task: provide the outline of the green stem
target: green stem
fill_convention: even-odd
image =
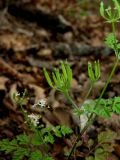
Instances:
[[[115,23],[113,21],[112,23],[112,31],[114,35],[114,37],[116,37],[115,27]],[[115,40],[116,40],[117,39],[115,39]],[[115,43],[116,43],[116,42],[115,41]]]
[[[117,47],[117,42],[116,37],[115,39],[114,49],[116,57],[118,60],[119,53],[119,49]],[[115,38],[116,36],[115,27],[115,22],[112,22],[112,30],[114,35]]]
[[[96,116],[95,117],[93,112],[88,119],[88,120],[85,126],[81,132],[80,136],[79,134],[75,142],[69,155],[67,160],[69,160],[73,152],[76,147],[77,143],[78,143],[80,138],[85,132],[88,128],[94,121]],[[118,60],[119,61],[117,58],[114,64],[113,68],[108,78],[102,91],[97,102],[95,106],[95,109],[99,104],[99,103],[105,92],[112,77],[115,71],[118,64]]]
[[[75,103],[74,101],[69,94],[68,91],[66,91],[63,93],[69,102],[70,103],[72,104],[73,108],[78,108],[78,107]]]
[[[79,135],[78,136],[75,142],[69,155],[67,160],[69,160],[69,159],[71,156],[76,147],[77,144],[81,136],[81,134]],[[83,101],[83,102],[87,99],[91,92],[93,88],[94,84],[92,84],[87,93]]]
[[[94,151],[99,147],[100,147],[102,143],[100,143],[98,144],[94,146],[92,146],[94,147],[90,149],[88,153],[87,153],[85,157],[88,157],[92,152],[93,154],[93,150]]]
[[[85,132],[88,128],[94,121],[96,117],[96,115],[95,117],[93,112],[88,119],[88,120],[85,126],[81,132],[80,136],[79,134],[74,144],[70,153],[68,157],[68,160],[69,160],[73,152],[76,147],[77,143],[78,143],[80,138]],[[118,64],[118,60],[119,62],[118,57],[115,62],[112,70],[108,78],[102,91],[97,102],[95,106],[95,109],[99,104],[99,103],[105,92],[111,79],[114,74],[115,71]],[[113,21],[112,26],[112,30],[115,37],[115,24]],[[115,42],[115,54],[117,57],[118,53],[118,48],[117,50],[116,43],[118,42]],[[87,98],[90,93],[92,89],[91,87],[86,96]]]
[[[78,108],[78,107],[75,103],[74,101],[69,94],[68,91],[64,91],[64,94],[67,99],[69,102],[70,103],[72,104],[73,108]],[[92,84],[87,93],[84,99],[84,101],[87,99],[91,92],[93,88],[93,85],[95,84]]]
[[[112,75],[113,76],[119,61],[117,57],[114,64],[114,65],[110,74],[108,78],[102,91],[97,102],[95,106],[95,109],[99,104],[99,103],[105,92],[111,79],[112,79]],[[91,123],[92,122],[91,118],[92,119],[93,116],[94,118],[94,112],[93,115],[92,113],[88,119],[88,122],[90,123],[86,124],[85,128],[83,128],[82,132],[84,133]],[[112,23],[112,30],[114,34],[115,37],[115,25],[116,24]],[[115,51],[116,55],[117,53],[117,48]]]
[[[116,59],[114,65],[110,74],[108,78],[102,91],[96,104],[95,107],[97,107],[99,103],[105,92],[107,88],[109,83],[110,83],[110,79],[111,80],[113,75],[114,75],[116,68],[118,64],[118,61],[120,60]]]
[[[89,96],[93,88],[94,84],[92,84],[89,89],[83,101],[84,102]]]
[[[28,115],[27,114],[23,108],[23,107],[24,106],[20,105],[21,110],[23,114],[25,121],[26,122],[28,123],[29,119],[28,120]]]

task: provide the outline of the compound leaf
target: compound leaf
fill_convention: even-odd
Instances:
[[[18,144],[28,144],[29,142],[29,137],[27,135],[23,134],[22,134],[20,135],[19,135],[16,137],[18,142],[20,143]]]
[[[29,149],[20,147],[18,148],[16,148],[18,149],[14,152],[12,160],[21,160],[25,157],[23,156],[28,156],[29,154]]]
[[[104,131],[99,134],[98,137],[98,143],[106,143],[110,142],[110,143],[114,142],[114,141],[116,137],[116,133],[112,131],[108,130],[109,131]]]
[[[42,153],[39,151],[35,151],[31,153],[30,156],[29,160],[41,160],[42,158]]]

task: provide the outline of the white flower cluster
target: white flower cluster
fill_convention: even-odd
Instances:
[[[38,115],[36,115],[32,113],[33,114],[28,115],[28,117],[29,117],[31,122],[32,122],[34,126],[38,126],[36,125],[39,124],[39,120],[40,116]],[[46,101],[43,99],[40,100],[32,106],[34,108],[39,106],[40,108],[44,108],[46,105]]]
[[[28,115],[28,117],[29,117],[31,122],[32,122],[34,126],[38,126],[36,125],[39,124],[39,120],[40,116],[36,115],[32,113],[33,114]]]
[[[46,105],[46,101],[43,99],[40,100],[32,106],[34,107],[39,106],[40,108],[44,108]]]

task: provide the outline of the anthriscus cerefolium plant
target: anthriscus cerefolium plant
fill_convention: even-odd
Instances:
[[[19,106],[24,116],[26,126],[28,127],[28,131],[32,134],[25,133],[18,135],[13,139],[11,140],[7,138],[0,141],[0,152],[4,152],[6,154],[11,154],[11,160],[22,160],[25,158],[29,159],[30,160],[53,160],[49,153],[49,145],[54,143],[55,137],[59,137],[59,138],[63,137],[72,133],[72,129],[69,128],[63,125],[59,125],[50,127],[45,127],[41,124],[39,122],[41,115],[38,115],[33,113],[29,114],[23,107],[23,105],[25,105],[27,101],[27,91],[25,90],[22,95],[19,93],[14,93],[13,95],[13,99],[15,103]],[[46,109],[46,101],[43,99],[40,100],[31,107],[36,108]]]
[[[112,70],[107,78],[104,86],[98,98],[98,99],[93,100],[86,102],[87,99],[96,83],[100,78],[101,74],[100,63],[98,59],[94,62],[88,62],[88,74],[90,81],[90,87],[87,93],[81,106],[77,105],[76,103],[70,95],[69,91],[70,91],[72,80],[72,69],[67,61],[61,63],[59,68],[54,69],[50,76],[48,72],[44,67],[44,75],[50,87],[61,92],[67,99],[71,105],[73,111],[76,115],[80,119],[79,123],[80,130],[74,143],[72,148],[68,154],[67,159],[70,160],[71,157],[76,148],[77,145],[83,135],[93,123],[98,115],[107,118],[111,117],[111,113],[120,114],[120,97],[116,97],[108,99],[103,98],[105,92],[111,79],[114,74],[120,59],[120,44],[116,36],[116,28],[115,26],[118,21],[119,23],[120,15],[120,5],[117,0],[112,0],[113,4],[106,9],[103,2],[100,3],[100,13],[102,17],[106,20],[106,22],[110,23],[112,27],[112,31],[106,36],[105,40],[105,44],[113,49],[115,54],[115,58]],[[12,160],[22,160],[27,157],[30,160],[50,160],[54,159],[50,156],[49,149],[49,144],[54,144],[55,136],[62,137],[73,132],[71,129],[64,126],[59,125],[55,127],[45,127],[39,124],[39,119],[41,115],[29,114],[23,107],[26,103],[27,100],[26,95],[26,90],[22,96],[18,93],[13,95],[13,99],[20,108],[24,116],[25,122],[29,130],[32,134],[23,133],[17,136],[12,140],[8,139],[4,139],[0,141],[0,151],[7,153],[5,154],[12,153]],[[108,130],[100,133],[97,137],[97,144],[91,139],[89,139],[88,144],[88,152],[85,157],[86,160],[104,160],[108,158],[110,154],[114,149],[112,142],[115,142],[116,134],[112,131]],[[34,107],[40,107],[44,110],[45,104],[45,100],[41,100],[32,106]],[[83,123],[81,120],[82,115],[87,120]]]
[[[83,115],[87,115],[87,120],[85,125],[82,128],[76,140],[68,157],[68,160],[69,160],[80,139],[82,136],[92,124],[96,118],[96,116],[102,116],[106,118],[110,117],[111,113],[115,112],[116,114],[120,114],[120,97],[116,97],[109,99],[103,99],[103,96],[106,91],[106,90],[111,79],[114,74],[120,59],[120,44],[117,39],[116,34],[116,28],[115,26],[118,21],[119,23],[120,15],[120,5],[117,0],[113,0],[113,6],[110,6],[106,9],[103,2],[100,3],[100,13],[102,17],[106,20],[106,22],[110,23],[112,27],[112,31],[106,36],[105,40],[105,44],[112,48],[113,49],[115,54],[115,58],[112,70],[111,71],[99,96],[99,98],[88,103],[83,103],[82,107],[76,105],[75,101],[72,99],[69,93],[70,88],[72,80],[72,72],[68,63],[69,62],[61,62],[61,65],[59,69],[55,69],[52,73],[52,77],[50,76],[49,75],[46,69],[44,69],[44,74],[47,81],[50,86],[55,89],[63,93],[66,97],[71,103],[73,110],[79,117]],[[88,75],[91,82],[91,85],[85,98],[85,101],[87,98],[90,94],[95,83],[99,80],[100,76],[100,65],[99,60],[94,62],[94,66],[91,62],[88,62]],[[86,160],[97,160],[95,156],[89,157],[89,153],[86,158]],[[102,151],[98,149],[98,152],[102,153]]]

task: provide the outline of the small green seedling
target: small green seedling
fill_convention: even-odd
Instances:
[[[100,60],[94,62],[94,69],[90,61],[88,64],[88,74],[90,79],[92,83],[93,84],[99,80],[100,76],[100,66],[99,61]]]

